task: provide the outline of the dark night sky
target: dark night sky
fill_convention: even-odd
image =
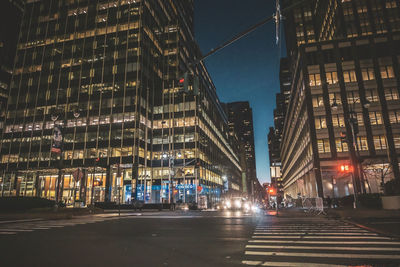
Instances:
[[[249,101],[253,111],[255,138],[257,175],[261,183],[265,182],[270,180],[267,137],[268,128],[273,125],[273,110],[275,106],[275,95],[279,90],[279,59],[285,48],[279,49],[275,42],[275,24],[271,21],[237,42],[211,56],[205,62],[217,89],[220,100],[224,102],[243,101]],[[195,0],[195,35],[201,49],[204,54],[251,26],[274,14],[275,0]]]

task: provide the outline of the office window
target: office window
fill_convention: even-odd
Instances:
[[[378,150],[382,150],[387,148],[386,141],[386,139],[384,135],[379,135],[381,136],[373,136],[374,144],[375,149]]]
[[[385,99],[388,100],[398,100],[399,98],[398,92],[397,88],[385,88]]]
[[[359,136],[358,135],[357,140],[358,149],[362,151],[366,151],[368,150],[368,146],[367,137],[365,136]]]
[[[332,119],[333,127],[345,127],[345,124],[343,115],[342,115],[334,114],[336,115],[332,115]]]
[[[314,108],[321,107],[325,106],[324,105],[323,100],[323,96],[321,95],[316,95],[312,97],[313,106]]]
[[[395,124],[400,123],[400,110],[392,110],[388,112],[389,114],[390,123],[393,124]]]
[[[344,152],[348,151],[348,144],[346,142],[342,142],[341,138],[336,138],[335,140],[336,148],[337,152]]]
[[[369,112],[369,114],[371,125],[378,125],[382,124],[382,117],[381,112]]]
[[[338,81],[337,72],[327,72],[326,75],[327,83],[330,84],[334,84],[338,83]]]
[[[362,68],[361,70],[363,79],[364,81],[369,80],[373,80],[375,79],[374,72],[373,68]]]
[[[329,93],[329,97],[330,105],[332,106],[335,101],[337,105],[341,105],[342,104],[341,99],[340,93]]]
[[[357,103],[361,103],[360,102],[359,92],[357,91],[348,91],[347,94],[347,99],[349,104]]]
[[[358,125],[360,126],[364,126],[364,122],[363,115],[362,113],[358,113],[356,114]]]
[[[309,77],[310,82],[310,86],[320,86],[321,84],[321,79],[320,74],[310,74]]]
[[[316,117],[315,118],[315,128],[318,129],[322,129],[327,128],[326,121],[326,120],[325,116],[318,116]]]
[[[317,140],[318,148],[319,153],[329,153],[330,151],[329,139],[319,139]]]
[[[351,71],[343,71],[343,75],[345,83],[346,82],[355,82],[357,81],[355,71],[353,70],[349,70]]]
[[[393,137],[395,148],[400,148],[400,135],[393,135]]]
[[[394,74],[393,67],[390,65],[386,65],[388,66],[381,66],[380,69],[382,79],[390,78],[394,78]]]
[[[379,101],[379,97],[377,93],[377,90],[375,89],[367,89],[369,90],[365,90],[366,99],[370,102],[377,102]]]

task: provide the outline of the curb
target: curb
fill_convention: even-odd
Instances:
[[[393,239],[399,239],[400,241],[400,235],[395,234],[386,232],[384,231],[378,230],[378,229],[367,226],[353,221],[340,218],[339,219],[340,221],[348,223],[358,227],[384,236],[389,237]]]

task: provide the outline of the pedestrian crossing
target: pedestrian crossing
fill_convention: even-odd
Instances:
[[[0,223],[0,238],[2,235],[6,236],[42,230],[56,229],[66,227],[74,226],[78,225],[95,223],[110,220],[114,220],[119,218],[116,216],[104,216],[93,215],[89,216],[83,216],[78,218],[58,220],[40,220],[36,219],[32,220],[25,220],[9,221]]]
[[[323,218],[278,218],[274,219],[256,227],[251,238],[245,248],[244,256],[242,260],[242,264],[252,266],[296,266],[319,267],[342,266],[400,266],[400,241],[392,238],[380,235],[344,222],[334,221]]]

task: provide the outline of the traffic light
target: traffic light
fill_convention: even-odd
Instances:
[[[351,165],[345,164],[343,164],[339,166],[339,172],[344,173],[348,173],[353,171],[353,169]]]
[[[268,190],[269,195],[273,196],[276,195],[276,191],[274,187],[269,187]]]
[[[341,142],[343,143],[347,143],[348,142],[347,137],[347,136],[346,132],[341,132],[340,134]]]
[[[183,84],[184,92],[187,93],[189,92],[189,73],[187,72],[185,72],[183,79],[184,79]]]
[[[178,82],[179,86],[182,86],[185,93],[189,93],[190,89],[191,89],[194,95],[199,95],[200,91],[200,83],[199,78],[197,75],[193,75],[188,72],[185,72]]]

